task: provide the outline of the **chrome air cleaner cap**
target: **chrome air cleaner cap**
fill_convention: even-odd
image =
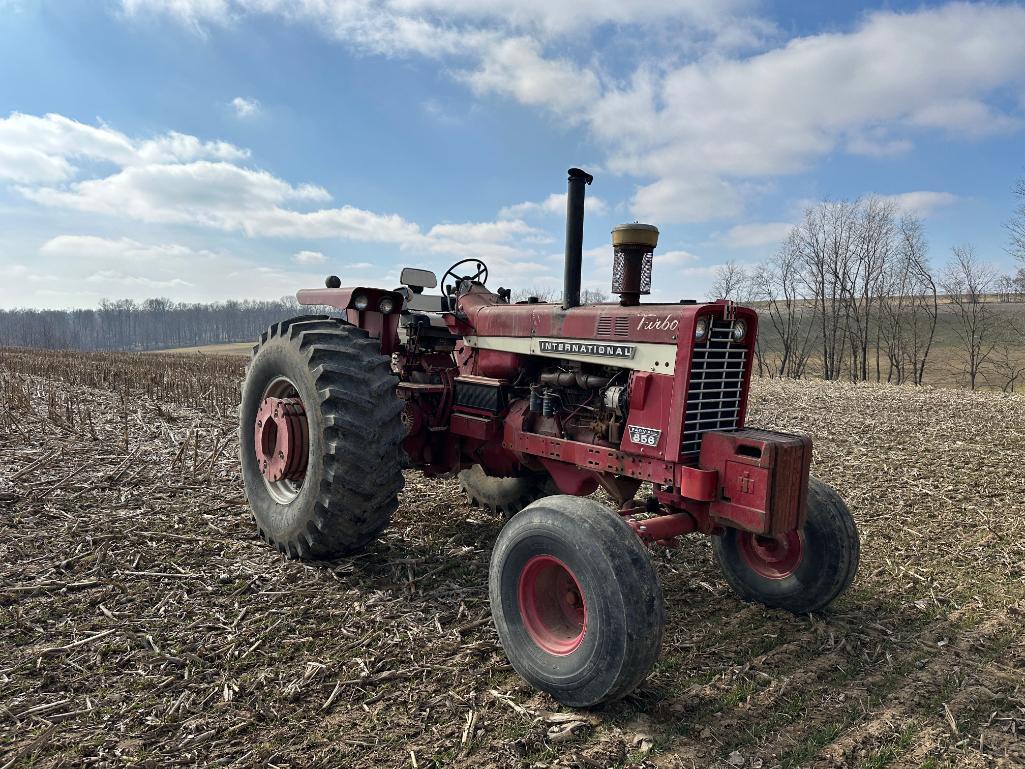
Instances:
[[[639,246],[653,249],[657,246],[659,231],[654,225],[635,222],[616,226],[611,230],[613,247],[626,246]]]

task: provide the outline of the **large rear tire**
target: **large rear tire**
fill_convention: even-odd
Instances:
[[[821,610],[847,590],[856,575],[860,557],[859,535],[853,517],[840,496],[834,489],[815,477],[810,477],[807,520],[802,529],[776,537],[764,537],[730,528],[723,536],[713,538],[713,549],[727,581],[741,599],[802,614]]]
[[[665,615],[661,589],[649,554],[635,533],[618,514],[594,500],[561,495],[548,497],[529,505],[506,524],[499,536],[491,559],[489,586],[492,611],[499,638],[513,668],[530,683],[569,707],[586,707],[626,696],[644,680],[659,654]]]
[[[523,476],[505,478],[488,476],[479,464],[457,474],[460,486],[471,505],[481,507],[508,518],[514,515],[531,503],[541,498],[559,493],[549,474],[544,472],[531,473]]]
[[[247,497],[261,536],[288,556],[314,559],[336,557],[362,549],[388,526],[404,481],[399,465],[399,445],[405,432],[400,419],[402,404],[395,395],[395,378],[377,340],[371,340],[365,331],[330,316],[303,316],[277,323],[262,335],[247,369],[240,411],[240,437],[242,468]],[[266,468],[278,455],[283,457],[276,475]],[[289,440],[274,442],[285,429],[290,430]],[[279,415],[284,408],[291,412],[287,419]]]

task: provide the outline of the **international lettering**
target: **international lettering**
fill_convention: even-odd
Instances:
[[[633,358],[636,350],[635,345],[607,343],[566,341],[539,340],[539,351],[543,353],[620,358]]]

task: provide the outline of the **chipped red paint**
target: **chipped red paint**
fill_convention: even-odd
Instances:
[[[699,465],[702,469],[718,472],[720,479],[720,497],[711,504],[710,513],[721,522],[760,534],[775,534],[803,526],[806,509],[812,445],[811,438],[759,430],[740,430],[730,433],[708,433],[702,442]]]
[[[455,342],[454,352],[410,354],[401,347],[397,315],[353,308],[353,295],[364,291],[374,307],[382,296],[400,294],[369,288],[322,289],[298,292],[302,303],[328,305],[345,310],[347,319],[381,341],[382,353],[395,353],[393,364],[401,379],[397,392],[407,403],[403,418],[410,432],[402,447],[427,476],[441,475],[478,463],[499,476],[546,469],[562,493],[587,494],[599,487],[632,489],[639,480],[652,483],[658,516],[634,527],[644,539],[664,541],[691,531],[714,533],[726,525],[763,535],[776,535],[804,524],[811,441],[781,434],[742,430],[704,433],[700,453],[682,454],[681,445],[687,412],[695,329],[698,318],[741,318],[748,324],[746,339],[733,343],[747,348],[741,383],[737,427],[743,427],[759,320],[755,311],[722,301],[698,304],[623,306],[609,303],[564,309],[558,304],[524,303],[509,305],[478,283],[457,299],[457,310],[441,314]],[[673,374],[628,369],[622,384],[629,386],[626,417],[614,444],[596,435],[579,441],[556,420],[530,411],[526,398],[514,399],[496,413],[455,403],[456,381],[510,383],[537,369],[539,359],[524,353],[473,347],[462,342],[463,336],[549,339],[632,344],[649,343],[674,345]]]
[[[366,287],[347,287],[343,288],[307,289],[297,291],[297,298],[300,304],[310,306],[327,306],[345,311],[348,322],[366,330],[371,338],[381,339],[382,353],[391,354],[399,349],[397,330],[399,317],[404,301],[403,296],[399,292]],[[379,309],[380,302],[387,297],[392,300],[394,308],[390,313],[384,314]],[[358,310],[354,305],[355,298],[361,294],[367,296],[367,304],[365,310]]]

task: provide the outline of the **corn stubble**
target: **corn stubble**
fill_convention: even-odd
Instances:
[[[1025,762],[1025,473],[1025,396],[814,382],[756,381],[750,423],[814,436],[816,473],[842,491],[863,535],[862,569],[851,592],[822,616],[800,618],[736,601],[713,565],[707,541],[696,538],[656,555],[670,617],[661,659],[648,682],[626,701],[592,712],[569,712],[524,685],[505,662],[490,622],[486,594],[488,556],[502,521],[465,503],[455,480],[430,481],[410,472],[394,526],[369,551],[354,558],[315,564],[286,561],[256,539],[243,496],[234,436],[243,359],[217,356],[98,354],[0,349],[0,766],[406,766],[1016,766]]]

